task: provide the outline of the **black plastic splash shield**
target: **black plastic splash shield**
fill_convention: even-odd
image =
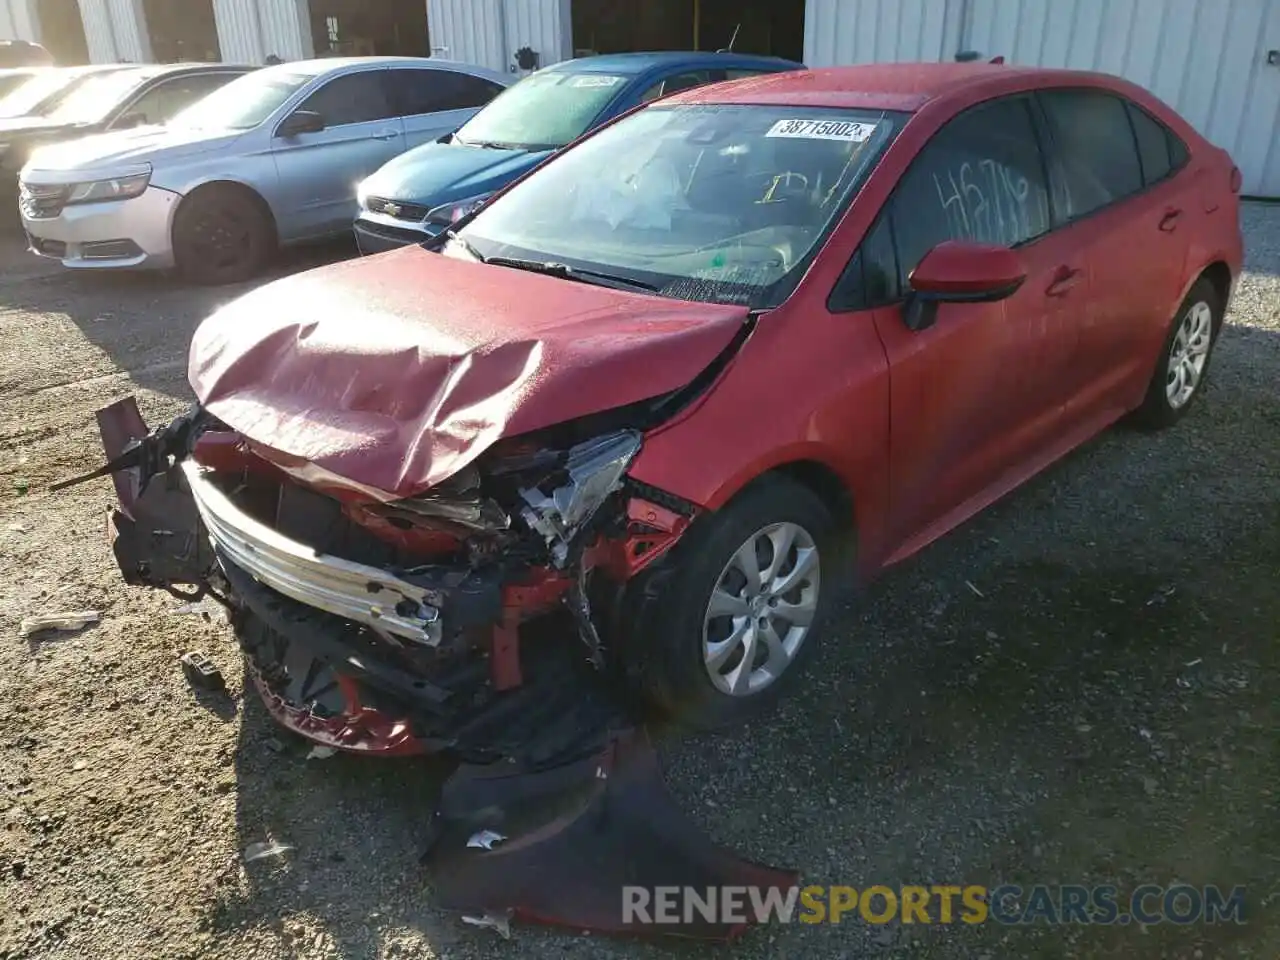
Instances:
[[[460,767],[445,784],[436,816],[436,839],[425,858],[438,906],[468,914],[506,915],[523,920],[597,932],[724,941],[739,935],[749,924],[705,918],[697,910],[673,923],[643,923],[644,915],[624,911],[624,888],[680,887],[704,894],[710,888],[756,888],[763,899],[771,889],[784,894],[798,883],[798,873],[750,862],[715,844],[677,808],[664,783],[657,755],[644,731],[628,731],[617,736],[603,752],[568,764],[532,772],[506,764]],[[468,845],[469,838],[484,829],[503,836],[488,849]]]

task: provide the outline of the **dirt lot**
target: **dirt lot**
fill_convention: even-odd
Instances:
[[[1250,261],[1205,397],[1185,424],[1156,438],[1116,429],[883,581],[843,616],[810,675],[811,690],[766,724],[732,738],[677,741],[664,746],[673,792],[717,838],[760,860],[796,866],[811,883],[1192,883],[1248,886],[1246,926],[1076,928],[799,926],[754,930],[733,952],[746,957],[1276,958],[1280,948],[1273,901],[1280,896],[1280,389],[1280,208],[1252,207],[1245,214]],[[194,291],[159,277],[69,277],[24,255],[12,238],[0,249],[0,957],[628,957],[666,956],[660,947],[519,928],[510,944],[432,909],[415,860],[438,772],[429,764],[304,760],[306,748],[273,727],[254,697],[241,699],[237,651],[223,623],[179,612],[179,602],[119,584],[102,533],[111,484],[103,480],[52,496],[45,485],[97,462],[92,410],[135,390],[152,421],[186,404],[185,346],[199,319],[238,291]],[[192,647],[209,652],[233,681],[235,705],[193,696],[175,661]],[[77,635],[33,643],[17,636],[23,615],[99,608],[103,623]],[[283,857],[243,865],[245,845],[274,837],[294,847]],[[341,249],[293,257],[286,270],[345,254]]]

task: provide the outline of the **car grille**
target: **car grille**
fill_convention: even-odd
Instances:
[[[22,213],[30,219],[51,219],[60,216],[70,192],[70,185],[49,185],[20,183],[19,196],[19,203]]]
[[[429,230],[395,227],[363,219],[359,223],[359,229],[367,234],[402,245],[419,244],[431,238],[437,231],[433,229]]]
[[[396,219],[414,222],[421,222],[425,220],[429,212],[429,208],[421,205],[409,203],[403,203],[380,197],[368,197],[366,203],[371,212],[390,216]]]

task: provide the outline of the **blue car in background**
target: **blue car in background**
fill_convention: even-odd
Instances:
[[[403,153],[363,181],[358,190],[360,209],[354,228],[361,253],[375,253],[426,240],[474,210],[492,194],[592,128],[640,104],[691,87],[763,74],[805,69],[803,64],[772,57],[713,52],[663,52],[605,55],[566,61],[531,74],[494,99],[454,133]]]

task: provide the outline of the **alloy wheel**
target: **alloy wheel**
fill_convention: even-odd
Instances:
[[[1188,403],[1201,382],[1212,341],[1213,317],[1211,307],[1205,301],[1198,301],[1189,308],[1179,326],[1170,347],[1166,371],[1166,398],[1171,409],[1178,410]]]
[[[711,681],[718,691],[736,697],[754,695],[774,683],[792,663],[809,633],[817,610],[820,575],[820,554],[812,535],[797,523],[777,522],[760,529],[734,552],[717,579],[704,615],[703,644],[704,663]]]

